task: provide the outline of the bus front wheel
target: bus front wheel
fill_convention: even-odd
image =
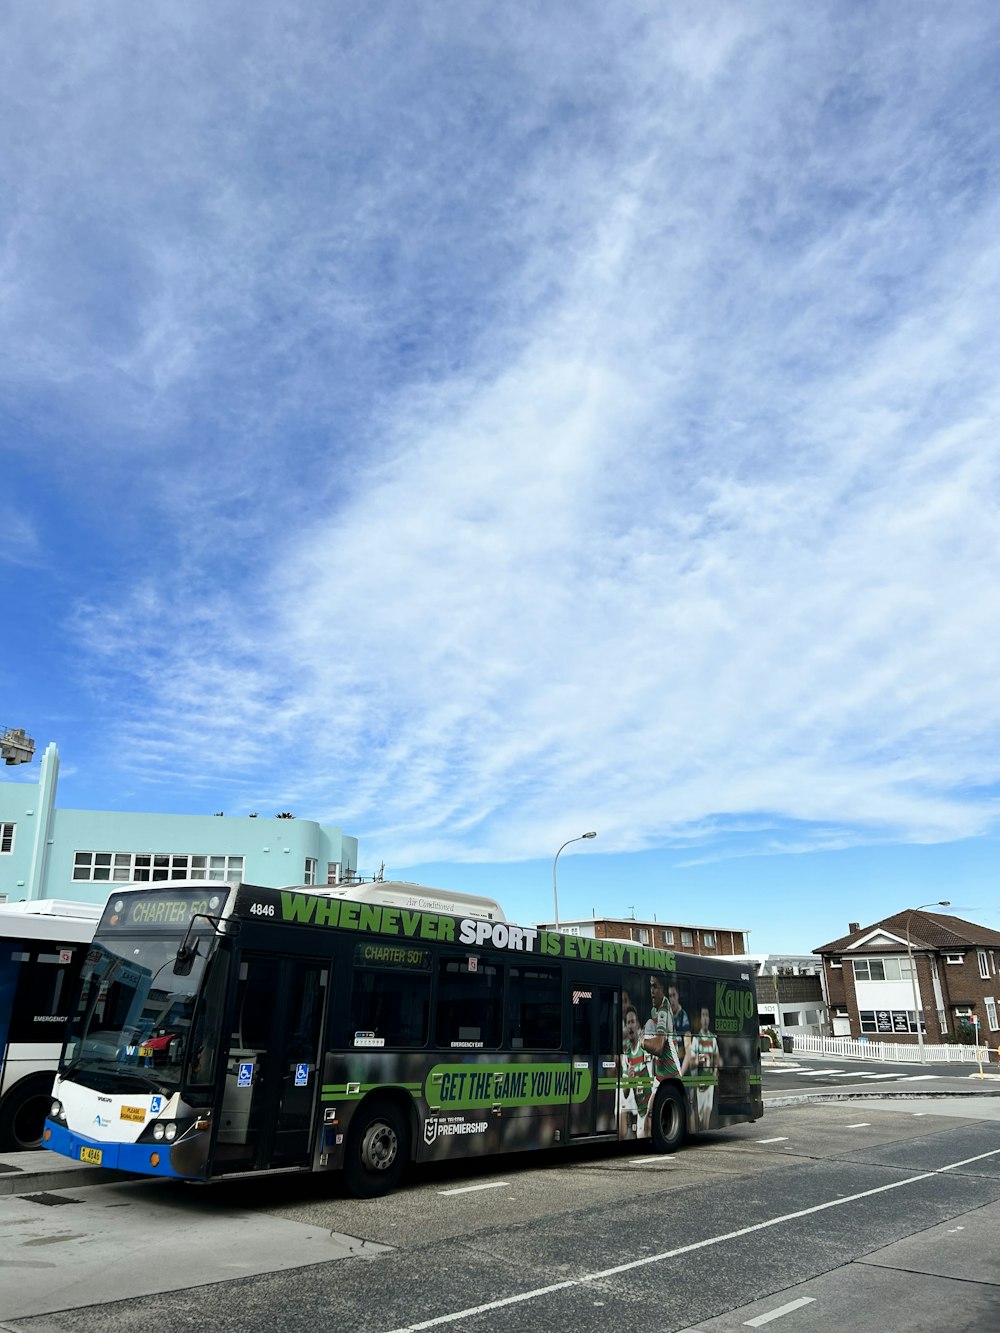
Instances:
[[[683,1144],[686,1132],[686,1106],[684,1097],[680,1090],[672,1084],[663,1082],[657,1092],[652,1110],[651,1136],[655,1151],[662,1153],[672,1153],[678,1150]]]
[[[409,1159],[409,1129],[402,1111],[389,1100],[375,1100],[357,1111],[351,1125],[343,1167],[346,1185],[350,1193],[359,1198],[374,1198],[388,1193],[398,1184]]]

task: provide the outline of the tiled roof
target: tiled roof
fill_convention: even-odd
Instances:
[[[916,949],[944,951],[986,946],[996,948],[1000,947],[1000,932],[945,914],[922,911],[903,911],[869,924],[856,931],[816,948],[814,952],[821,954],[885,952],[899,946],[871,944],[852,949],[852,944],[880,928],[905,941],[908,921],[911,945]]]

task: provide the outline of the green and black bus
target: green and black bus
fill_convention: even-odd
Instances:
[[[754,1120],[762,1114],[757,1008],[752,970],[746,965],[510,924],[494,901],[397,882],[277,889],[215,882],[117,892],[108,901],[82,971],[45,1129],[45,1146],[72,1158],[130,1172],[204,1181],[276,1172],[342,1171],[348,1190],[363,1198],[391,1190],[408,1163],[626,1139],[672,1153],[689,1134]]]

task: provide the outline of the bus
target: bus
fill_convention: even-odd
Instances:
[[[0,904],[0,1151],[39,1149],[46,1117],[50,1106],[52,1084],[66,1032],[73,992],[102,909],[98,905],[52,900]]]
[[[494,900],[390,882],[325,889],[307,885],[280,889],[212,882],[113,893],[107,904],[82,972],[44,1134],[45,1147],[79,1161],[144,1175],[203,1182],[281,1172],[340,1172],[348,1192],[360,1198],[382,1195],[397,1185],[406,1166],[468,1156],[634,1139],[659,1152],[674,1152],[690,1134],[754,1120],[763,1113],[753,968],[622,941],[600,940],[511,924]]]

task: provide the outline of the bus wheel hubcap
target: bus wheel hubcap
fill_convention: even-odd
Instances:
[[[362,1161],[367,1168],[378,1171],[387,1169],[396,1157],[397,1149],[397,1138],[391,1127],[381,1122],[369,1126],[365,1133],[362,1145]]]

